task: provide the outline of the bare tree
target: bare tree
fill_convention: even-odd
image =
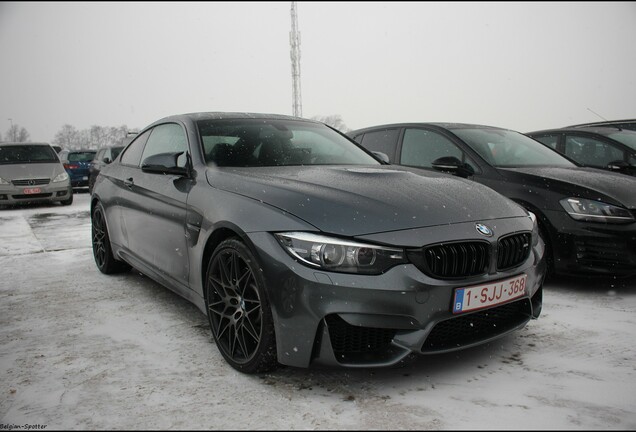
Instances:
[[[79,149],[88,148],[97,149],[108,146],[118,144],[127,136],[128,130],[127,126],[123,125],[118,127],[107,127],[94,125],[87,129],[77,130],[73,125],[65,124],[62,128],[56,135],[52,142],[54,145],[58,145],[67,149]]]
[[[71,149],[79,147],[81,142],[81,135],[79,131],[73,126],[69,124],[66,124],[62,126],[61,130],[57,132],[53,140],[52,139],[52,144],[57,145],[65,149]]]
[[[351,129],[348,128],[339,114],[334,114],[332,115],[322,116],[318,115],[310,118],[313,120],[319,121],[328,125],[338,130],[343,133],[349,132]]]
[[[6,140],[9,142],[26,142],[30,139],[30,135],[27,130],[23,127],[21,127],[17,124],[12,124],[9,128],[6,134]]]

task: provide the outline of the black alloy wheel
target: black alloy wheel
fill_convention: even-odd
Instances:
[[[229,239],[221,243],[214,252],[209,262],[206,280],[206,306],[211,329],[218,348],[225,359],[232,367],[244,373],[259,373],[268,371],[277,367],[275,336],[271,311],[264,287],[264,281],[254,258],[248,248],[241,242],[235,239]]]
[[[130,266],[126,263],[116,260],[113,256],[104,215],[104,210],[99,202],[94,207],[91,220],[92,222],[92,246],[95,262],[98,268],[102,273],[109,274],[124,272],[129,270]]]

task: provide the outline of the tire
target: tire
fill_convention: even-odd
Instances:
[[[274,327],[270,304],[266,293],[264,280],[256,260],[247,247],[238,239],[228,239],[219,244],[210,258],[206,274],[205,291],[206,308],[211,330],[219,350],[224,358],[234,369],[247,374],[261,373],[273,370],[278,367]]]
[[[99,270],[105,274],[111,274],[124,272],[130,270],[131,267],[126,263],[115,259],[113,255],[105,219],[104,210],[100,203],[96,203],[91,216],[92,228],[92,245],[95,262]]]
[[[73,202],[73,194],[71,194],[69,198],[66,200],[60,201],[60,204],[63,206],[68,206],[72,204]]]

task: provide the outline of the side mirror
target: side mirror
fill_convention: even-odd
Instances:
[[[184,153],[183,151],[176,153],[163,153],[154,155],[147,158],[143,161],[141,167],[143,172],[159,174],[172,174],[182,176],[188,176],[189,172],[188,168],[178,166],[177,162],[178,158]]]
[[[451,156],[447,156],[436,159],[432,164],[432,167],[438,171],[447,172],[465,178],[474,175],[474,171],[471,166],[460,161],[457,157]]]
[[[390,160],[389,156],[382,152],[374,151],[371,152],[376,156],[377,160],[378,159],[385,164],[390,164]]]
[[[619,160],[611,162],[607,165],[607,168],[613,171],[623,171],[630,167],[630,165],[626,162],[622,160]]]
[[[103,159],[103,161],[105,164],[109,164],[113,161],[109,160],[111,159],[107,157]]]

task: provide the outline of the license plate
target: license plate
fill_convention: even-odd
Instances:
[[[455,314],[482,309],[491,306],[505,303],[511,300],[524,296],[526,292],[527,275],[523,274],[513,278],[482,285],[455,289],[452,311]]]
[[[26,188],[22,190],[25,195],[32,194],[37,194],[41,192],[41,188]]]
[[[85,181],[88,180],[88,176],[83,176],[83,180]]]

